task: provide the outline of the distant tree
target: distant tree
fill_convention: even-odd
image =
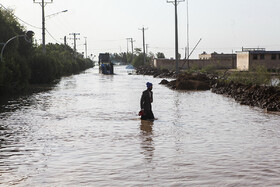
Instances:
[[[156,52],[156,57],[159,58],[165,58],[165,57],[164,53],[160,52],[158,52],[157,54]]]
[[[129,55],[128,57],[127,53],[122,52],[120,53],[114,53],[110,55],[112,56],[110,56],[112,61],[118,62],[122,62],[120,63],[124,64],[128,63],[128,59]]]
[[[134,49],[137,56],[138,55],[142,52],[142,49],[140,48],[136,48]]]
[[[143,53],[141,53],[137,55],[136,56],[133,61],[132,64],[134,67],[139,67],[144,65],[144,57]]]

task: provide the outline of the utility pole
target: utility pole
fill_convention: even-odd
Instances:
[[[66,47],[67,43],[67,38],[68,37],[64,36],[64,44]]]
[[[45,2],[45,0],[43,0],[40,2],[36,2],[36,0],[33,0],[34,3],[39,3],[41,5],[42,9],[42,34],[43,54],[46,54],[46,48],[45,33],[45,6],[49,3],[53,3],[53,0],[52,0],[49,2]]]
[[[67,37],[65,35],[63,38],[59,38],[64,41],[64,44],[66,47],[67,43]]]
[[[76,49],[76,40],[80,40],[80,38],[75,37],[78,35],[80,35],[80,33],[71,33],[68,35],[73,35],[74,39],[73,38],[74,42],[74,52],[78,51]]]
[[[133,43],[136,41],[132,39],[134,38],[131,38],[131,42],[132,54],[132,59],[131,64],[133,62],[134,56],[134,50]]]
[[[132,39],[134,38],[126,38],[127,40],[127,55],[128,53],[128,43],[130,40],[131,43],[131,47],[132,53],[131,64],[133,60],[134,50],[133,43],[136,41]]]
[[[83,37],[85,38],[85,45],[84,43],[85,47],[85,58],[87,58],[87,37]]]
[[[167,0],[167,3],[173,3],[175,7],[175,50],[176,66],[176,72],[178,75],[179,71],[179,61],[178,46],[178,22],[177,7],[180,2],[184,2],[184,0],[177,0],[171,1]]]
[[[143,50],[144,60],[144,65],[146,61],[146,56],[145,49],[146,45],[145,47],[145,30],[149,29],[148,28],[144,28],[144,25],[143,28],[142,28],[138,30],[142,30],[143,36]]]
[[[126,38],[127,42],[127,51],[126,58],[127,62],[125,63],[128,63],[128,53],[129,51],[128,47],[129,43],[129,40],[131,40],[131,38]]]
[[[189,6],[188,1],[190,0],[186,0],[187,10],[187,52],[188,60],[187,58],[188,64],[188,69],[190,69],[189,59],[190,55],[190,47],[189,42],[190,44],[189,39]]]

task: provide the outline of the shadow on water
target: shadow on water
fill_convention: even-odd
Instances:
[[[144,155],[146,160],[149,162],[151,162],[153,157],[155,148],[154,149],[153,136],[153,128],[154,122],[152,121],[141,120],[140,128],[141,132],[140,131],[141,143],[141,147],[143,150],[142,154]]]
[[[33,103],[30,103],[29,99],[31,95],[46,92],[52,90],[58,82],[58,79],[57,81],[51,84],[31,85],[29,87],[26,91],[23,92],[18,94],[10,95],[5,95],[0,97],[0,113],[9,112],[13,112],[22,107],[27,106],[29,106]]]

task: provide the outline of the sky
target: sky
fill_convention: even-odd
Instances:
[[[99,53],[108,52],[115,53],[131,51],[131,43],[128,47],[126,38],[132,38],[135,40],[134,47],[143,49],[143,38],[141,28],[148,28],[145,31],[145,41],[148,46],[148,52],[163,52],[167,58],[174,58],[175,54],[175,9],[173,3],[167,3],[166,0],[53,0],[53,2],[48,4],[45,8],[45,16],[50,15],[64,10],[68,10],[68,12],[58,14],[50,18],[46,18],[46,29],[47,27],[46,40],[47,43],[63,43],[63,37],[71,38],[70,33],[80,33],[77,43],[77,49],[80,53],[85,51],[85,37],[87,38],[88,50],[88,55],[92,54],[98,56]],[[201,37],[202,39],[190,58],[196,59],[204,51],[208,53],[216,52],[221,53],[231,53],[236,51],[240,51],[242,47],[246,47],[255,48],[259,47],[268,50],[280,50],[280,26],[279,22],[280,14],[280,0],[188,0],[189,9],[189,38],[190,50],[191,52]],[[7,8],[14,9],[14,14],[23,21],[19,21],[27,30],[31,30],[35,32],[35,38],[40,44],[42,40],[42,10],[40,5],[32,0],[1,0],[0,3]],[[178,12],[179,52],[184,58],[184,49],[187,45],[187,5],[186,0],[178,4]],[[66,42],[73,47],[73,40],[69,39]],[[52,0],[44,0],[49,3]],[[35,0],[38,2],[43,0]]]

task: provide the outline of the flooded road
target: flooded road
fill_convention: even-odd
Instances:
[[[0,116],[0,186],[280,186],[280,116],[265,113],[260,109],[247,106],[241,106],[232,99],[206,91],[202,92],[180,92],[171,90],[164,86],[158,84],[161,80],[150,76],[128,75],[124,67],[116,67],[116,75],[108,76],[98,74],[97,68],[91,69],[82,74],[63,78],[51,91],[24,97],[11,101],[6,105],[2,106]],[[154,97],[153,110],[157,120],[153,122],[142,122],[137,115],[140,109],[140,97],[147,81],[154,83]]]

